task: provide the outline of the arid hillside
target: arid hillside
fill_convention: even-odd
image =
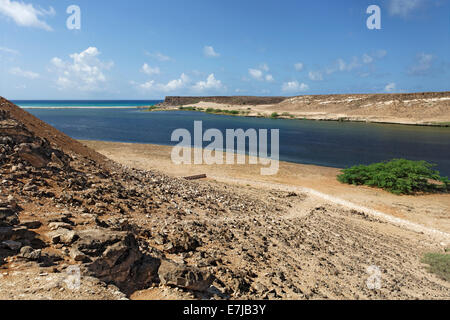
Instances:
[[[194,99],[189,97],[178,97],[174,99],[168,97],[162,106],[168,108],[183,105],[199,107],[205,109],[209,108],[223,110],[239,110],[240,115],[256,117],[272,117],[294,119],[377,122],[430,125],[450,126],[450,92],[427,92],[425,93],[383,94],[372,94],[308,95],[285,98],[275,102],[263,97],[256,103],[249,99],[245,104],[236,97],[229,97],[225,100],[212,97],[198,97]]]
[[[450,122],[450,92],[431,92],[427,93],[389,94],[355,95],[304,96],[289,98],[276,106],[276,108],[283,112],[290,112],[301,113],[309,118],[320,119],[363,120],[382,122],[384,121],[389,122],[393,119],[397,119],[398,122],[436,123],[443,122]]]

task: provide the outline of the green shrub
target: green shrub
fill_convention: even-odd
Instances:
[[[196,107],[185,107],[181,106],[180,105],[179,110],[190,111],[195,111],[197,110]]]
[[[367,166],[361,165],[342,170],[342,174],[337,177],[338,181],[349,184],[358,185],[364,185],[382,188],[395,194],[412,194],[420,192],[448,192],[450,189],[450,180],[446,177],[441,177],[439,172],[431,168],[435,165],[422,161],[414,161],[403,159],[395,159],[391,161],[372,164]]]
[[[276,112],[275,112],[271,114],[271,118],[278,118],[279,116],[280,115]]]
[[[208,113],[213,113],[214,111],[214,109],[212,108],[207,108],[206,111]]]

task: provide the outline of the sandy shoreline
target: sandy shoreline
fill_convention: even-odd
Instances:
[[[278,174],[271,176],[260,176],[260,165],[174,165],[169,155],[173,147],[147,144],[139,144],[93,141],[80,141],[85,145],[108,157],[127,166],[146,170],[155,169],[175,177],[181,177],[202,174],[207,174],[209,181],[215,181],[230,184],[237,184],[263,188],[282,186],[304,188],[346,201],[391,215],[396,218],[404,219],[424,226],[446,232],[450,232],[450,195],[446,194],[411,196],[397,196],[382,190],[363,186],[356,187],[339,183],[336,179],[339,169],[312,165],[305,165],[285,162],[281,162]]]

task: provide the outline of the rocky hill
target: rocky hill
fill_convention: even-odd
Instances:
[[[275,104],[281,102],[287,98],[283,97],[268,97],[246,96],[213,96],[205,97],[171,96],[167,96],[164,101],[163,105],[170,106],[179,106],[193,104],[203,101],[204,102],[210,102],[222,104],[241,105],[256,105]]]
[[[177,107],[181,105],[191,105],[197,107],[239,111],[241,115],[257,117],[270,117],[274,114],[281,118],[321,120],[353,121],[432,125],[450,126],[450,92],[425,92],[421,93],[381,94],[345,94],[323,95],[308,95],[285,98],[277,97],[193,97],[167,97],[163,107]]]

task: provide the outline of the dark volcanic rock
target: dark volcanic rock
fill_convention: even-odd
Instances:
[[[172,262],[171,261],[163,260],[159,268],[158,273],[161,283],[168,285],[172,285],[190,290],[197,291],[204,291],[208,289],[214,281],[214,277],[208,272],[193,267],[189,267]]]
[[[75,259],[82,260],[85,258],[78,253],[85,254],[92,261],[84,265],[88,273],[107,283],[113,283],[126,292],[130,292],[147,287],[158,279],[157,272],[159,265],[159,259],[147,256],[140,252],[139,248],[134,236],[131,233],[96,229],[88,229],[78,233],[80,239],[73,244],[77,251],[74,252]]]

